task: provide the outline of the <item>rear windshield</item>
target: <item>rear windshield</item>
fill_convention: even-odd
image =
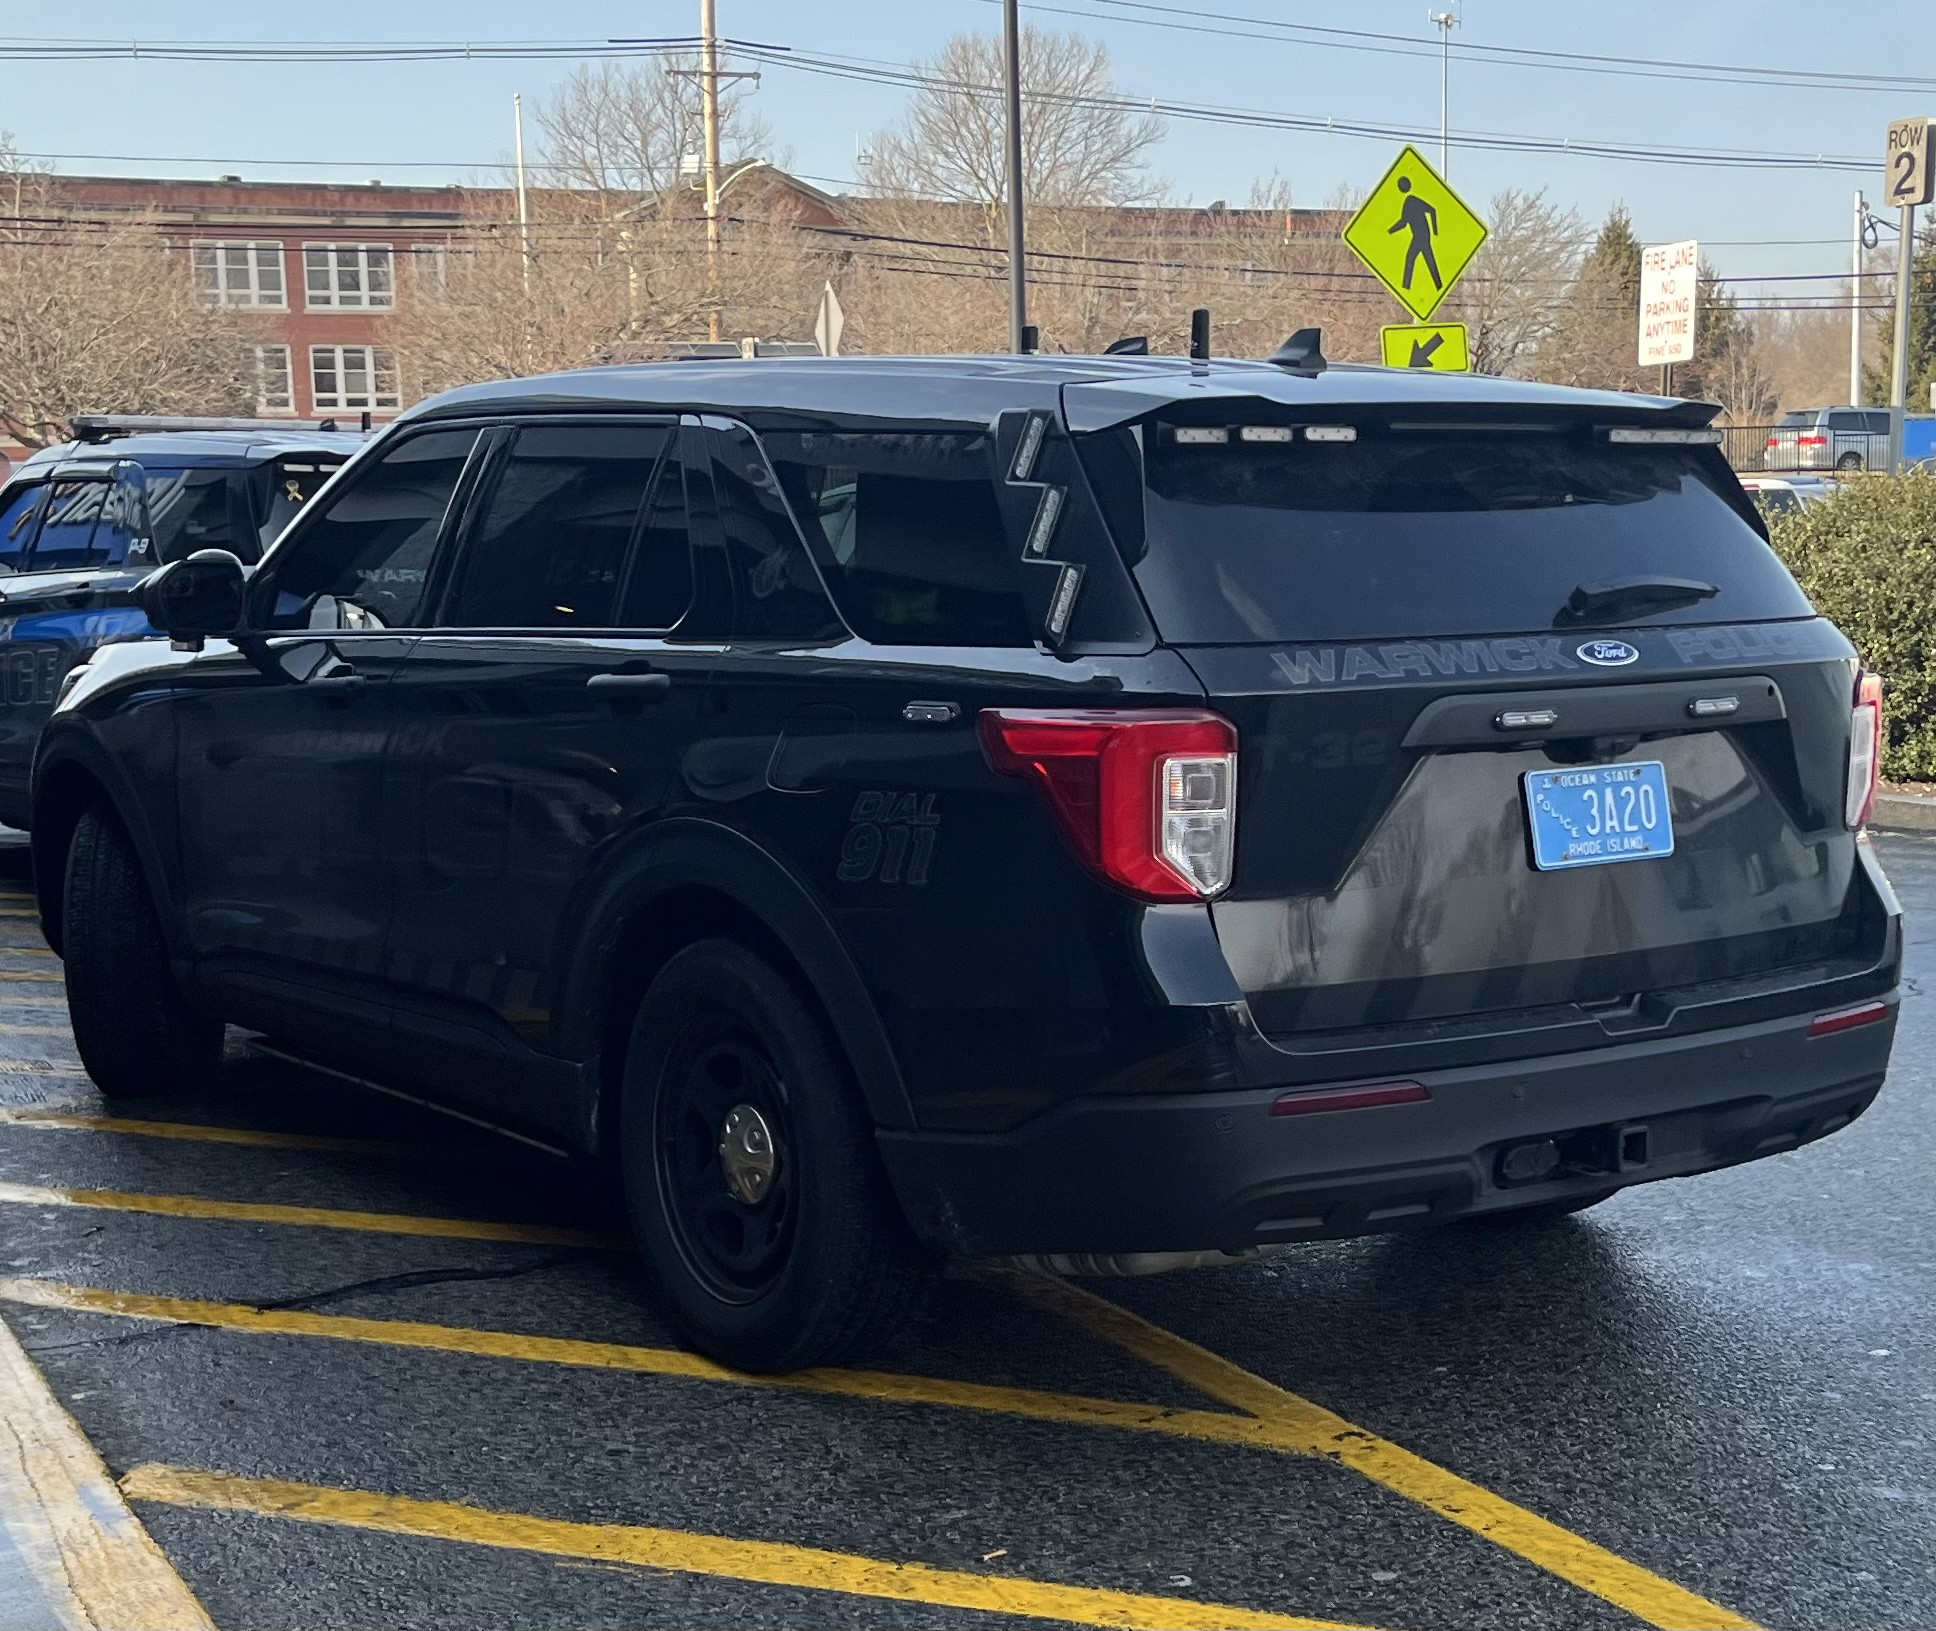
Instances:
[[[1715,593],[1682,604],[1624,607],[1607,623],[1736,622],[1809,616],[1812,608],[1768,546],[1722,489],[1735,483],[1710,448],[1608,445],[1585,430],[1560,434],[1362,428],[1355,442],[1245,441],[1236,426],[1220,441],[1194,426],[1180,442],[1172,426],[1144,427],[1144,533],[1134,570],[1164,638],[1181,643],[1265,643],[1521,632],[1578,625],[1562,611],[1575,593],[1624,580],[1666,578],[1712,586]]]

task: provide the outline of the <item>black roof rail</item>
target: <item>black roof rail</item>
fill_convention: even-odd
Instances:
[[[335,431],[337,427],[335,419],[328,419],[313,427],[287,419],[170,415],[78,414],[70,422],[75,441],[87,443],[100,443],[120,436],[156,432],[234,431],[260,431],[284,433],[312,428],[322,431]],[[365,415],[365,430],[370,429]]]

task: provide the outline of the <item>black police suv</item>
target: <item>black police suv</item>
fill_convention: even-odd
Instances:
[[[1623,1187],[1786,1151],[1848,1124],[1882,1086],[1897,1014],[1900,913],[1862,833],[1875,781],[1880,689],[1777,561],[1698,404],[1321,363],[1306,345],[1283,363],[1112,357],[791,360],[614,368],[456,390],[413,409],[321,493],[256,569],[203,550],[149,578],[143,604],[172,639],[98,650],[46,729],[33,780],[36,885],[88,1070],[110,1096],[191,1084],[216,1065],[224,1021],[334,1072],[438,1100],[571,1153],[615,1155],[649,1267],[695,1344],[735,1366],[781,1369],[852,1354],[912,1299],[939,1253],[1025,1255],[1113,1271],[1497,1213],[1571,1213]]]
[[[76,442],[41,449],[21,464],[0,489],[0,822],[23,828],[30,820],[29,781],[35,743],[67,673],[101,643],[155,635],[131,594],[135,585],[156,566],[205,548],[221,548],[253,563],[306,499],[362,444],[362,438],[291,425],[162,417],[87,415],[76,419]]]

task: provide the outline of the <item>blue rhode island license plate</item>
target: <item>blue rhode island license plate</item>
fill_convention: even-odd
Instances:
[[[1649,761],[1526,773],[1524,787],[1536,868],[1551,870],[1670,856],[1675,850],[1667,786],[1662,762]]]

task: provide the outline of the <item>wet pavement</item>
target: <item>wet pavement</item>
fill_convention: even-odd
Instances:
[[[856,1626],[1345,1624],[1396,1627],[1715,1625],[1922,1627],[1936,1623],[1936,1369],[1936,1195],[1932,1195],[1936,837],[1877,841],[1910,916],[1908,980],[1892,1081],[1868,1117],[1819,1145],[1716,1175],[1643,1187],[1545,1231],[1475,1228],[1309,1247],[1265,1265],[1132,1282],[1051,1282],[961,1269],[870,1371],[814,1373],[784,1385],[730,1375],[684,1352],[640,1284],[613,1193],[598,1176],[352,1087],[238,1052],[203,1094],[106,1110],[77,1066],[54,960],[38,939],[17,856],[0,866],[0,1308],[179,1572],[221,1626]]]

